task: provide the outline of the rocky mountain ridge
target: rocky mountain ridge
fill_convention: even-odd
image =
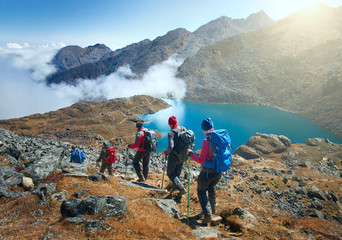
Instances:
[[[70,52],[70,47],[62,48],[53,60],[52,64],[57,66],[58,71],[47,78],[47,84],[59,83],[76,84],[76,79],[95,79],[103,75],[108,75],[114,72],[120,67],[128,64],[131,68],[132,72],[140,76],[146,72],[151,66],[164,61],[173,55],[178,53],[181,57],[185,58],[194,53],[201,47],[210,44],[226,37],[245,32],[254,30],[263,26],[275,23],[263,11],[251,15],[246,19],[233,19],[226,17],[222,17],[206,24],[201,27],[193,33],[181,28],[170,31],[165,35],[158,37],[152,41],[148,39],[142,41],[114,51],[110,53],[104,46],[99,44],[85,48],[81,48],[73,47],[74,52]]]
[[[179,67],[177,76],[185,81],[187,85],[186,100],[219,103],[236,103],[259,104],[287,110],[301,115],[336,134],[342,137],[342,129],[340,123],[342,119],[342,84],[341,72],[342,54],[341,44],[342,40],[342,7],[336,8],[331,8],[321,5],[311,12],[299,12],[291,15],[273,25],[251,32],[225,39],[214,44],[203,48],[198,52],[185,60],[183,64]]]

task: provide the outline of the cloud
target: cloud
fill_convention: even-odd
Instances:
[[[16,43],[10,43],[5,47],[0,47],[0,82],[1,86],[0,93],[2,97],[0,104],[0,119],[4,119],[24,116],[36,113],[43,113],[69,106],[80,101],[90,100],[109,99],[144,94],[160,98],[170,98],[181,99],[185,96],[186,88],[184,81],[182,79],[176,78],[177,68],[184,61],[174,56],[164,62],[151,67],[143,77],[138,79],[127,64],[108,76],[99,77],[97,80],[79,79],[76,86],[72,86],[63,84],[47,86],[44,81],[47,76],[55,71],[55,68],[49,64],[51,60],[61,46],[62,45],[48,45],[32,47],[27,44],[20,45]]]
[[[80,79],[76,86],[72,86],[64,84],[54,85],[52,87],[55,91],[60,92],[61,97],[75,99],[72,101],[95,99],[109,99],[144,94],[159,98],[168,98],[170,97],[178,99],[182,99],[185,94],[185,84],[183,80],[176,78],[177,68],[183,61],[175,57],[171,57],[170,59],[159,64],[152,66],[142,78],[138,79],[131,77],[137,77],[132,72],[128,65],[126,65],[120,68],[114,73],[108,76],[99,78],[95,80],[88,80]]]

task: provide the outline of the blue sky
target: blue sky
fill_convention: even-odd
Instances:
[[[190,0],[174,0],[170,1],[162,0],[0,0],[0,46],[9,43],[36,45],[43,44],[52,44],[77,45],[84,47],[98,43],[104,43],[113,50],[147,38],[151,40],[166,33],[171,30],[181,27],[193,32],[202,25],[223,15],[232,18],[246,18],[253,13],[264,10],[268,16],[275,20],[280,20],[308,4],[316,1],[312,0]],[[320,1],[331,7],[342,6],[342,0],[323,0]]]

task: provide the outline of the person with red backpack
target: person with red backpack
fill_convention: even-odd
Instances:
[[[212,161],[213,157],[213,148],[211,147],[210,136],[211,133],[214,132],[214,124],[211,118],[206,118],[201,122],[201,127],[206,137],[203,141],[200,156],[192,152],[192,150],[188,148],[188,155],[195,161],[201,164],[202,168],[200,173],[198,177],[198,184],[197,191],[198,197],[204,216],[202,223],[202,225],[206,225],[212,221],[212,215],[216,213],[216,186],[219,181],[221,177],[221,173],[217,173],[213,168],[207,168],[204,163],[207,161]],[[206,195],[208,191],[208,196]]]
[[[107,169],[109,175],[113,175],[112,165],[116,160],[115,147],[112,147],[108,141],[104,141],[106,142],[103,142],[103,146],[99,157],[96,162],[98,162],[97,163],[102,161],[102,164],[100,169],[100,173],[104,173],[105,169]]]
[[[136,135],[135,142],[134,144],[128,144],[128,148],[134,149],[138,148],[138,150],[135,155],[133,161],[133,166],[135,170],[138,177],[138,182],[143,182],[148,179],[149,170],[150,152],[146,150],[144,146],[145,142],[145,129],[143,125],[143,122],[139,121],[136,124],[137,131]],[[142,159],[142,170],[140,164],[140,163]]]

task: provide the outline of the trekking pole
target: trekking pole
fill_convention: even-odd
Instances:
[[[163,189],[164,177],[166,162],[166,157],[164,157],[164,161],[163,170],[162,178],[161,189]]]
[[[127,181],[127,177],[128,165],[128,147],[127,145],[126,152],[126,165],[125,174],[125,178]]]
[[[187,198],[188,202],[187,200],[187,222],[189,225],[189,209],[190,205],[189,207],[190,192],[190,157],[188,157],[188,192],[187,196],[188,194]]]

